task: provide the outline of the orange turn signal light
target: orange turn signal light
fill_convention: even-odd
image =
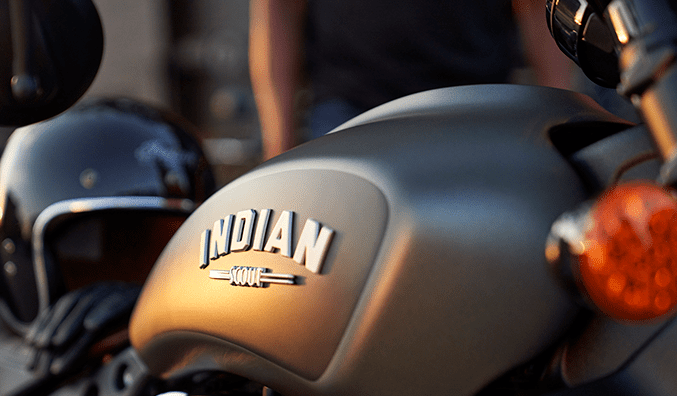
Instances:
[[[578,259],[578,273],[579,283],[596,306],[613,318],[624,320],[647,320],[656,318],[673,311],[677,303],[677,201],[667,188],[647,183],[635,183],[616,186],[604,193],[591,209],[584,235],[576,252]]]

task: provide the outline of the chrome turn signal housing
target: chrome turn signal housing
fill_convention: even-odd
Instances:
[[[546,257],[557,268],[560,274],[574,281],[584,297],[600,310],[613,318],[623,321],[641,321],[655,319],[674,312],[677,305],[677,200],[671,190],[649,182],[620,184],[606,191],[592,204],[576,213],[565,214],[554,223],[546,247]]]

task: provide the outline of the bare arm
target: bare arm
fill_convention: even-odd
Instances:
[[[250,76],[259,114],[262,132],[263,155],[264,161],[293,147],[296,142],[294,108],[294,99],[300,83],[302,66],[303,30],[306,4],[304,0],[250,0],[249,60]]]
[[[513,0],[513,8],[516,19],[519,25],[525,51],[526,59],[536,74],[537,82],[540,85],[562,88],[570,88],[570,68],[573,64],[558,48],[547,27],[546,21],[545,0]]]

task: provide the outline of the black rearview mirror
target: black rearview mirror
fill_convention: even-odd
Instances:
[[[103,32],[98,14],[91,0],[0,0],[0,126],[21,126],[47,119],[67,109],[83,95],[94,79],[103,56]]]

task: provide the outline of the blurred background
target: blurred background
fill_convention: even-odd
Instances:
[[[122,96],[141,100],[157,106],[177,112],[197,126],[205,153],[214,168],[218,186],[222,186],[259,164],[261,156],[261,134],[248,71],[248,34],[249,0],[93,0],[99,12],[104,30],[105,47],[103,60],[96,79],[84,97]],[[513,83],[534,83],[534,75],[529,68],[515,70]],[[570,86],[574,90],[591,93],[591,85],[583,78],[574,79],[582,82],[580,86]],[[5,141],[12,129],[0,128],[0,141]]]
[[[93,0],[100,14],[106,42],[104,56],[98,75],[85,96],[124,96],[139,99],[180,113],[199,128],[205,153],[214,167],[218,185],[224,185],[258,164],[260,160],[260,129],[248,71],[248,34],[249,0]],[[520,83],[532,83],[532,74],[529,69],[516,70],[514,81]]]
[[[94,0],[104,29],[105,43],[104,57],[97,77],[85,96],[123,96],[137,99],[180,113],[197,126],[205,153],[215,169],[218,185],[222,186],[257,164],[260,149],[258,121],[249,79],[247,61],[248,23],[248,0]]]

